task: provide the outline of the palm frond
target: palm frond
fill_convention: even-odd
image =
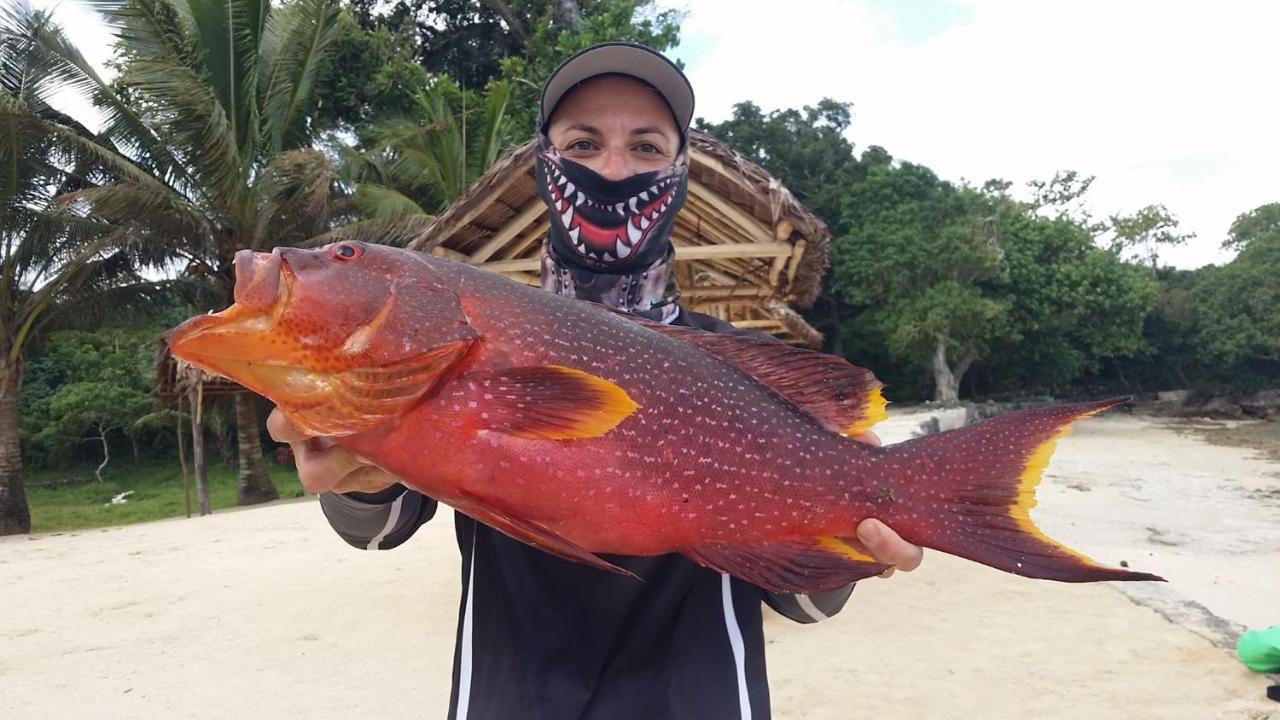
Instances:
[[[468,169],[467,186],[493,165],[506,149],[516,142],[516,134],[507,112],[513,93],[511,81],[492,81],[485,91],[482,108],[481,125],[476,128],[473,160]]]
[[[435,220],[436,216],[425,214],[407,215],[387,220],[365,220],[349,223],[312,238],[306,244],[315,247],[345,240],[358,242],[389,245],[402,247],[416,237]]]
[[[197,73],[212,89],[227,119],[230,133],[240,151],[242,161],[252,159],[256,142],[257,113],[258,49],[269,11],[267,0],[172,0],[179,5],[184,5],[192,21],[192,29],[201,49],[199,66],[203,72]]]
[[[180,12],[164,0],[133,0],[114,15],[121,27],[120,34],[129,57],[121,81],[139,92],[156,117],[152,124],[178,156],[189,165],[195,191],[203,193],[207,202],[224,211],[233,211],[241,206],[245,171],[241,159],[236,127],[214,89],[202,77],[196,68],[201,54],[190,47],[192,30],[186,27]]]
[[[376,220],[388,220],[411,215],[426,215],[426,211],[414,200],[394,188],[384,185],[370,182],[359,184],[355,196],[355,205],[363,216]]]
[[[340,179],[324,154],[316,150],[304,149],[284,152],[274,156],[256,183],[256,193],[261,199],[256,225],[250,243],[252,249],[260,249],[272,245],[295,244],[323,230],[332,212],[333,190]]]
[[[310,107],[316,74],[323,56],[335,36],[340,7],[332,0],[296,0],[272,13],[268,20],[263,45],[261,97],[264,138],[268,152],[275,152],[304,143],[307,132],[305,112]]]
[[[44,111],[45,97],[55,91],[69,91],[90,99],[101,115],[104,124],[98,140],[109,139],[114,146],[125,148],[165,182],[179,181],[186,175],[183,167],[159,138],[143,121],[135,109],[126,104],[98,74],[60,29],[51,23],[40,12],[26,13],[16,10],[0,17],[0,45],[24,46],[20,62],[27,68],[25,75],[40,78],[41,86],[28,95],[28,103],[35,115],[68,126],[72,125],[71,119],[52,110]],[[0,79],[0,86],[9,87],[10,81]],[[97,3],[101,5],[119,5],[119,3]],[[81,134],[90,135],[85,129]]]

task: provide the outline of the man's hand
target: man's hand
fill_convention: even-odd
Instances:
[[[293,450],[300,481],[306,490],[313,493],[334,492],[340,493],[351,492],[374,493],[384,490],[399,482],[398,478],[346,449],[335,444],[327,438],[308,436],[288,422],[283,413],[277,408],[272,411],[267,421],[267,428],[272,438],[279,442],[287,442]]]
[[[857,535],[860,542],[867,552],[879,562],[892,566],[880,576],[889,578],[897,570],[908,572],[915,570],[921,563],[923,558],[922,548],[905,541],[892,529],[877,519],[868,518],[857,525]],[[851,438],[877,447],[881,445],[879,437],[869,431]]]

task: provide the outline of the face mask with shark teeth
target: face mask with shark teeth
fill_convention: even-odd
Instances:
[[[682,150],[671,167],[664,170],[638,174],[616,181],[608,180],[585,166],[561,157],[545,134],[541,134],[535,173],[538,193],[550,209],[550,236],[554,250],[563,261],[608,273],[626,273],[662,259],[668,249],[675,216],[685,200],[687,180],[686,153]]]
[[[542,265],[542,285],[546,290],[599,303],[661,321],[675,314],[678,292],[674,280],[671,235],[676,214],[685,201],[687,185],[687,156],[683,148],[670,168],[610,181],[585,166],[561,157],[544,133],[540,135],[535,174],[538,194],[550,210],[550,224]]]

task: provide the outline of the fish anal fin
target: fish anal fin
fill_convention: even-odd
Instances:
[[[881,391],[883,385],[869,370],[852,365],[842,358],[812,350],[793,346],[754,334],[713,333],[695,329],[637,320],[643,326],[692,345],[736,367],[814,418],[830,431],[846,435],[860,434],[887,417],[885,400]]]
[[[484,422],[487,428],[523,438],[558,440],[589,438],[603,436],[640,408],[622,388],[610,381],[577,369],[555,365],[543,365],[512,368],[477,379],[487,417]]]
[[[877,562],[845,539],[836,537],[817,537],[813,538],[791,538],[744,545],[708,544],[684,552],[696,562],[719,572],[726,573],[773,592],[804,593],[830,590],[864,578],[882,574],[889,566]]]
[[[604,560],[586,549],[533,521],[510,514],[477,498],[465,496],[449,500],[461,512],[513,538],[538,549],[566,560],[584,564],[594,568],[639,579],[634,573]]]

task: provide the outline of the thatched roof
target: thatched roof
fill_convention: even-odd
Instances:
[[[804,207],[777,179],[710,136],[693,130],[690,140],[689,198],[677,217],[673,234],[683,304],[745,327],[772,333],[789,342],[816,346],[822,339],[788,304],[808,307],[817,297],[831,239],[825,224]],[[546,208],[534,190],[534,141],[513,150],[470,187],[466,193],[409,244],[410,248],[491,269],[531,285],[537,285],[541,241],[550,226]]]
[[[228,379],[213,375],[178,359],[170,352],[167,342],[162,338],[156,341],[155,380],[155,394],[163,403],[173,403],[181,396],[185,395],[199,383],[202,384],[201,393],[206,396],[231,394],[246,391],[243,387]]]

